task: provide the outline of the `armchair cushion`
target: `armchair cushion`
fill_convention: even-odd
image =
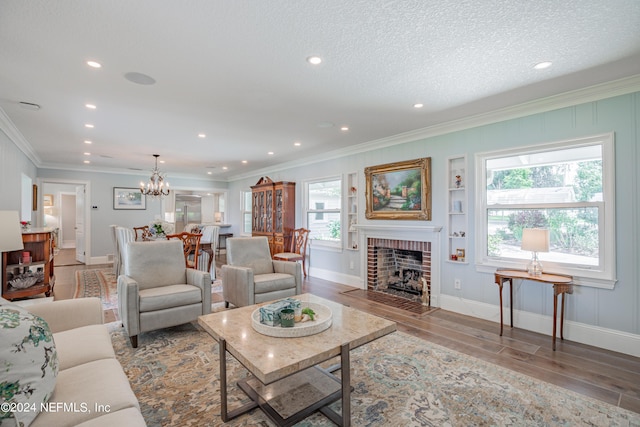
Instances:
[[[252,269],[255,275],[271,273],[274,272],[268,241],[266,237],[258,237],[254,238],[238,238],[228,239],[229,247],[227,251],[227,261],[230,265],[246,267]]]
[[[192,285],[180,284],[165,286],[155,288],[143,289],[139,291],[140,305],[140,312],[146,312],[164,309],[199,303],[202,301],[202,293],[201,289]]]
[[[183,250],[182,249],[182,242],[178,240],[158,240],[160,241],[142,242],[128,242],[127,259],[134,262],[126,262],[125,275],[135,280],[141,289],[153,288],[161,286],[172,285],[178,283],[186,283],[186,273]]]

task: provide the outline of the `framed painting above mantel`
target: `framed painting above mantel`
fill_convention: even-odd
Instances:
[[[431,158],[421,158],[415,160],[405,161],[373,166],[365,168],[366,188],[366,210],[365,215],[367,219],[416,220],[431,220]]]

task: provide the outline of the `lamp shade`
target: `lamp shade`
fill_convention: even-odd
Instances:
[[[0,252],[5,252],[10,251],[21,250],[24,248],[23,243],[20,222],[19,216],[17,211],[0,211]]]
[[[531,229],[523,229],[521,248],[523,250],[535,252],[549,252],[549,229],[544,229],[535,228]]]

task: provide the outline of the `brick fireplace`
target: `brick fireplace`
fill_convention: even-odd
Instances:
[[[367,238],[367,289],[371,291],[383,292],[415,301],[428,301],[430,296],[431,278],[431,242],[376,238]]]
[[[440,237],[441,226],[395,225],[359,224],[357,227],[361,234],[360,244],[367,249],[362,252],[365,269],[365,290],[376,292],[382,292],[403,297],[411,301],[426,301],[422,298],[425,285],[430,289],[430,306],[439,307],[440,279],[440,267],[439,263]]]

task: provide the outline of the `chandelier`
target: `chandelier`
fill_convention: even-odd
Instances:
[[[160,197],[167,196],[170,192],[169,188],[169,183],[164,181],[164,174],[158,170],[158,154],[154,154],[155,160],[155,166],[152,170],[152,174],[148,182],[145,187],[144,181],[140,183],[140,190],[143,195],[154,197]]]

